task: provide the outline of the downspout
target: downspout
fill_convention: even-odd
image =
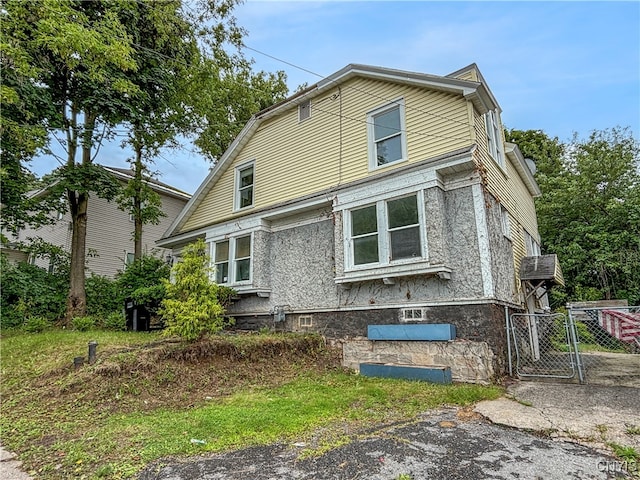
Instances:
[[[511,328],[509,314],[509,309],[507,305],[504,306],[505,312],[505,321],[507,338],[508,358],[508,366],[509,376],[513,376],[512,362],[511,351]]]

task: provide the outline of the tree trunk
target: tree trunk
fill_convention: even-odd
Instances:
[[[142,210],[142,173],[143,169],[142,160],[142,148],[139,142],[136,142],[135,147],[135,162],[134,173],[135,181],[134,206],[134,259],[138,260],[138,259],[142,258],[142,237],[143,231]]]
[[[69,195],[75,197],[75,209],[71,211],[72,221],[72,232],[70,274],[70,285],[65,318],[65,325],[70,326],[74,317],[86,315],[85,267],[87,219],[88,194],[76,192],[69,192]]]
[[[85,316],[87,311],[85,283],[86,237],[87,229],[87,214],[90,186],[82,184],[81,191],[68,190],[68,197],[72,222],[72,236],[70,266],[70,285],[65,316],[65,325],[70,326],[74,317]],[[82,165],[87,165],[91,163],[92,137],[95,125],[95,115],[85,110],[85,118],[84,129],[82,133]],[[77,168],[75,157],[77,145],[78,133],[76,120],[77,110],[72,106],[72,141],[73,148],[69,148],[69,153],[67,167],[72,168]]]

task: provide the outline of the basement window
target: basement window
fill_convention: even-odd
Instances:
[[[409,308],[402,310],[402,314],[401,321],[408,322],[413,322],[422,321],[424,318],[424,310],[420,308]]]
[[[298,317],[298,326],[301,328],[308,328],[313,326],[312,316],[310,315],[302,315]]]

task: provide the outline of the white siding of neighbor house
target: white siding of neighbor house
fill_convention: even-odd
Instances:
[[[87,216],[87,235],[86,239],[87,253],[87,275],[93,274],[110,277],[114,277],[119,271],[124,269],[127,252],[133,253],[134,249],[133,233],[134,223],[129,220],[129,214],[118,209],[117,204],[92,195],[89,200]],[[160,194],[162,202],[161,208],[167,217],[162,217],[158,225],[143,225],[143,252],[163,257],[170,253],[170,250],[157,247],[155,243],[165,232],[187,202],[187,199]],[[40,237],[47,242],[60,246],[69,251],[71,246],[71,216],[66,212],[62,219],[57,221],[54,225],[46,226],[36,230],[28,229],[21,232],[19,240],[24,240],[28,237]],[[35,263],[45,269],[48,265],[48,259],[39,259]],[[96,252],[98,256],[91,256],[92,251]]]

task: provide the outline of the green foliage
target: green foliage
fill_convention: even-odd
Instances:
[[[114,312],[122,310],[124,302],[124,299],[121,287],[117,281],[104,276],[93,275],[86,278],[87,313],[92,316],[103,318]]]
[[[533,158],[538,168],[536,178],[544,194],[535,201],[544,253],[557,253],[565,277],[566,289],[552,298],[555,302],[609,299],[627,299],[631,305],[640,303],[640,146],[628,129],[614,128],[592,132],[586,140],[575,138],[567,145],[548,137],[542,131],[506,131],[507,140],[518,144],[525,157]]]
[[[0,258],[1,265],[0,280],[2,287],[0,294],[0,325],[2,329],[21,326],[27,317],[42,317],[50,321],[56,321],[64,314],[67,288],[68,277],[66,272],[60,272],[54,269],[51,273],[46,270],[30,264],[22,262],[15,264],[10,263],[3,254]]]
[[[90,316],[84,316],[82,317],[74,317],[72,321],[72,325],[74,329],[80,332],[86,332],[96,327],[96,323],[94,318]]]
[[[45,318],[38,316],[34,317],[32,316],[27,318],[22,327],[25,332],[32,333],[40,333],[52,326],[50,322]]]
[[[114,312],[107,315],[103,322],[101,323],[101,327],[107,330],[118,331],[122,331],[126,330],[126,320],[125,315],[121,312]]]
[[[223,329],[227,322],[224,317],[224,308],[220,302],[220,287],[212,281],[212,270],[209,264],[209,258],[206,252],[206,245],[201,238],[196,243],[188,245],[184,250],[182,260],[172,268],[173,281],[164,280],[166,296],[162,302],[160,313],[165,319],[167,327],[165,331],[165,335],[177,335],[188,341],[193,341],[208,333],[216,333]]]

